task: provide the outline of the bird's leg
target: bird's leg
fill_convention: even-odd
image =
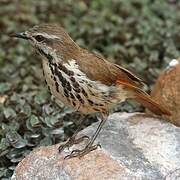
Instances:
[[[69,138],[65,143],[65,144],[59,146],[58,150],[60,151],[58,152],[62,152],[67,146],[68,148],[71,147],[73,144],[77,144],[81,142],[85,139],[89,139],[89,137],[85,135],[76,139],[76,136],[81,129],[83,124],[84,118],[81,118],[80,122],[77,129],[76,130],[72,136],[72,137]]]
[[[69,159],[75,157],[81,157],[98,148],[99,145],[100,147],[100,144],[93,145],[94,142],[100,132],[102,128],[102,127],[106,121],[107,117],[107,114],[106,116],[102,116],[101,122],[100,123],[96,131],[89,141],[89,142],[85,147],[84,149],[80,150],[76,149],[78,150],[73,150],[69,156],[68,154],[65,158],[65,159]]]

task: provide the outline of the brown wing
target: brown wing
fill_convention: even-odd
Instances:
[[[91,53],[84,49],[82,49],[79,57],[77,58],[76,59],[80,69],[83,72],[92,80],[99,81],[105,84],[110,85],[116,84],[117,80],[123,81],[138,87],[142,86],[143,82],[142,80],[129,71],[122,67],[115,64],[111,63],[107,61],[102,57],[98,55]]]

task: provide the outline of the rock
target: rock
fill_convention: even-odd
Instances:
[[[76,158],[68,159],[64,160],[64,157],[73,149],[82,147],[83,144],[79,145],[74,145],[70,150],[66,149],[60,154],[58,152],[58,145],[37,148],[19,163],[11,180],[34,180],[38,179],[55,180],[68,180],[72,179],[79,180],[94,180],[111,179],[109,180],[134,179],[159,180],[164,179],[173,180],[178,179],[180,172],[180,129],[172,124],[162,120],[144,114],[136,113],[116,113],[111,115],[110,115],[108,119],[95,143],[100,142],[102,147],[88,154],[80,159]],[[90,136],[94,132],[98,124],[96,123],[80,132],[79,135],[85,134]]]
[[[157,81],[151,93],[151,96],[158,102],[162,105],[166,105],[169,109],[172,114],[172,116],[167,116],[166,119],[178,126],[180,126],[180,58],[176,60],[174,58],[169,64],[169,65],[166,70],[162,72]]]

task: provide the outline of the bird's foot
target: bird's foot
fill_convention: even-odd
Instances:
[[[75,157],[79,157],[80,158],[92,151],[98,149],[96,148],[101,147],[100,144],[95,144],[97,145],[87,145],[84,149],[80,150],[78,149],[74,150],[68,155],[63,159],[70,159]]]
[[[75,137],[72,137],[68,139],[65,143],[65,144],[60,145],[58,149],[60,154],[65,148],[70,148],[72,145],[77,144],[78,144],[86,139],[90,140],[89,139],[89,137],[85,135],[86,136],[83,136],[79,138],[75,139]]]

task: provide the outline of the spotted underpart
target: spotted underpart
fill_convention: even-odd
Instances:
[[[113,104],[118,103],[114,101],[118,99],[113,97],[115,94],[115,87],[110,87],[103,84],[102,83],[93,81],[88,78],[84,73],[80,71],[77,64],[75,60],[71,60],[67,63],[61,63],[60,61],[56,62],[51,55],[44,55],[46,54],[40,51],[41,54],[45,56],[48,60],[43,60],[43,66],[47,83],[50,88],[51,93],[56,97],[62,101],[67,105],[69,105],[78,110],[85,113],[91,112],[104,111],[110,106]]]

